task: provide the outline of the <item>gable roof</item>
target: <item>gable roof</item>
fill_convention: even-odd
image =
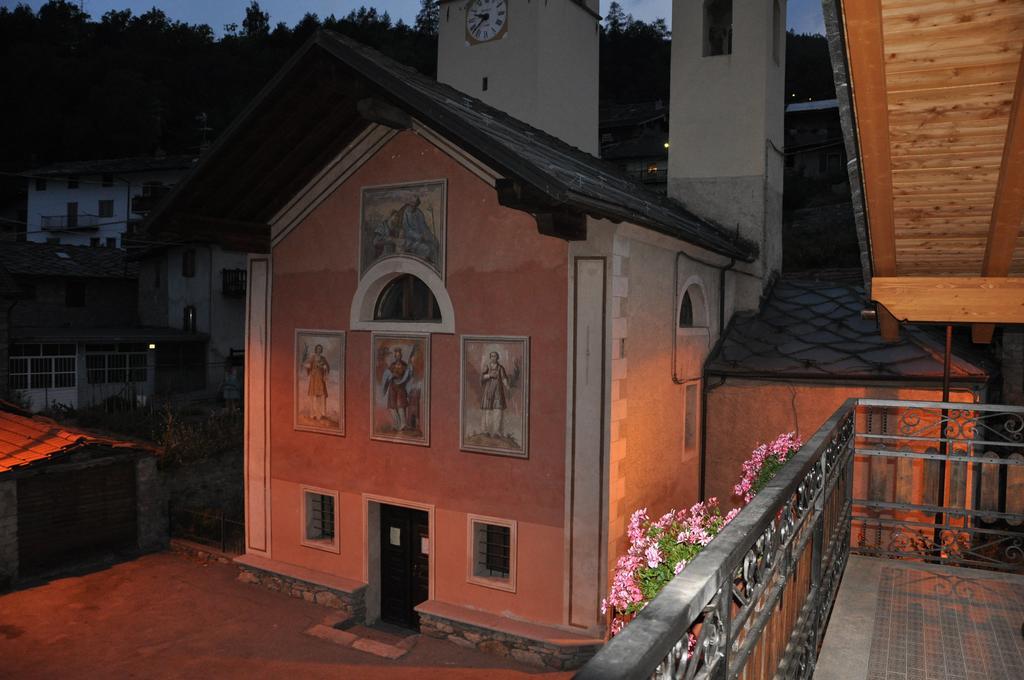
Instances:
[[[129,449],[149,449],[144,444],[114,440],[64,427],[48,419],[35,417],[7,402],[0,402],[0,474],[19,468],[43,462],[89,445],[99,445],[112,448]]]
[[[530,212],[567,211],[636,224],[738,260],[754,261],[758,246],[688,211],[682,204],[651,191],[622,174],[619,169],[451,87],[427,77],[341,35],[322,30],[316,33],[275,77],[194,169],[150,216],[148,224],[152,236],[194,240],[215,231],[223,245],[266,252],[269,248],[269,219],[333,157],[370,124],[358,111],[358,104],[372,96],[421,122],[509,179],[526,186]]]
[[[862,318],[861,312],[865,307],[865,296],[862,287],[820,281],[783,279],[777,282],[759,313],[737,315],[727,330],[722,342],[707,363],[707,373],[743,377],[816,380],[831,382],[859,380],[941,381],[943,373],[943,347],[922,329],[912,327],[896,342],[884,342],[874,320]],[[953,381],[985,382],[989,377],[985,368],[967,359],[961,350],[953,354],[951,372]]]
[[[138,265],[126,262],[126,252],[120,249],[30,242],[9,242],[0,247],[0,266],[13,276],[50,276],[104,278],[136,278]]]
[[[23,175],[29,177],[58,177],[70,175],[93,175],[115,173],[131,173],[189,169],[196,163],[196,157],[192,155],[178,155],[174,156],[150,156],[78,161],[63,161],[26,171]]]

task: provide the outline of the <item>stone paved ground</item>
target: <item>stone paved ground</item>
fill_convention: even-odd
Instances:
[[[50,679],[191,678],[279,678],[309,680],[317,678],[459,679],[478,678],[569,678],[569,673],[546,673],[428,637],[418,637],[410,652],[394,662],[304,634],[305,630],[321,622],[332,610],[237,581],[234,566],[212,563],[206,565],[184,556],[161,552],[90,573],[66,578],[0,596],[0,678]]]

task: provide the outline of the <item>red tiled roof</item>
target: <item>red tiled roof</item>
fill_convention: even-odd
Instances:
[[[15,468],[24,466],[54,457],[87,444],[100,444],[105,446],[143,448],[141,445],[107,439],[83,432],[67,428],[47,419],[30,416],[10,405],[0,402],[0,474]]]

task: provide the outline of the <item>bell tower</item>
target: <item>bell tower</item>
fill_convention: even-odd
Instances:
[[[674,0],[671,81],[670,141],[668,179],[668,194],[688,206],[691,210],[760,245],[762,283],[781,268],[781,246],[786,18],[786,0]],[[738,302],[741,308],[756,307],[761,290],[744,292]]]
[[[598,0],[440,0],[437,80],[452,86],[595,156],[598,149],[598,71],[599,29]]]

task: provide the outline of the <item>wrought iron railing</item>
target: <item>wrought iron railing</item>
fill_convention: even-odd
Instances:
[[[222,269],[222,291],[225,296],[244,297],[246,293],[247,270],[243,269]]]
[[[1011,571],[1024,571],[1024,407],[962,403],[859,400],[857,428],[852,550],[861,554]]]
[[[100,218],[98,215],[83,213],[69,213],[71,214],[49,215],[40,216],[42,230],[48,230],[95,229],[98,225]]]
[[[171,506],[169,510],[170,533],[172,537],[181,538],[213,548],[227,554],[244,554],[244,523],[239,519],[229,519],[223,510],[207,511]]]
[[[733,680],[743,673],[752,678],[811,678],[820,642],[849,553],[856,400],[849,400],[820,428],[780,472],[686,568],[579,672],[578,679],[678,679],[709,678]]]

